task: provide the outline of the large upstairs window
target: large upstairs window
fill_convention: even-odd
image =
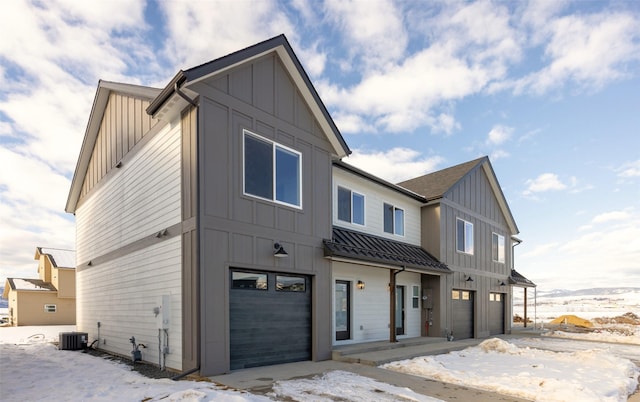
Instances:
[[[385,232],[397,235],[404,236],[404,210],[396,207],[390,204],[384,203],[383,205],[384,227]]]
[[[264,138],[244,129],[243,133],[244,141],[244,193],[250,195],[276,202],[301,208],[302,204],[301,191],[302,187],[301,178],[301,154],[294,150]]]
[[[338,186],[338,219],[342,221],[361,225],[365,225],[365,213],[364,207],[365,199],[364,195],[352,191],[346,188]]]
[[[464,220],[457,218],[456,223],[456,247],[457,251],[468,254],[474,254],[474,241],[473,224]]]

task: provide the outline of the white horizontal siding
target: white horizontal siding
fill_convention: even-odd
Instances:
[[[333,206],[332,221],[334,225],[352,229],[379,236],[420,246],[420,203],[412,198],[337,167],[333,167],[333,195],[332,200]],[[337,202],[338,186],[352,190],[365,196],[365,226],[353,224],[338,220],[338,213]],[[404,236],[395,235],[384,232],[383,209],[384,202],[404,210],[405,220],[405,232]]]
[[[340,344],[366,342],[389,339],[389,319],[390,297],[388,288],[389,280],[389,269],[339,262],[332,262],[332,292],[335,292],[335,280],[345,280],[351,282],[351,300],[352,304],[351,319],[351,333],[352,339],[345,341],[335,341],[335,319],[332,319],[332,335],[333,344]],[[420,317],[420,308],[413,309],[411,299],[412,285],[420,285],[420,273],[403,272],[397,275],[397,285],[405,287],[405,335],[398,335],[399,339],[421,336]],[[355,287],[358,280],[365,282],[365,289],[360,290]],[[332,317],[335,317],[335,305],[332,305]]]
[[[168,125],[119,169],[115,170],[115,175],[109,179],[88,196],[76,212],[77,248],[77,261],[81,263],[120,248],[134,241],[179,222],[181,218],[180,204],[181,190],[180,161],[181,154],[180,139],[180,124]]]
[[[158,329],[153,308],[159,306],[161,295],[171,295],[171,320],[169,332],[170,353],[167,357],[166,366],[178,370],[182,369],[181,286],[181,244],[180,237],[174,237],[163,242],[94,267],[80,270],[76,276],[78,284],[77,304],[78,308],[77,321],[78,331],[89,333],[89,342],[98,339],[98,330],[97,323],[101,322],[99,348],[130,357],[132,346],[129,340],[134,335],[137,342],[145,345],[147,349],[141,349],[143,360],[158,364]]]

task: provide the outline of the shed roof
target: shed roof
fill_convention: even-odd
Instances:
[[[7,278],[7,282],[12,290],[22,290],[45,291],[56,291],[57,289],[50,283],[39,279],[19,278]]]
[[[519,273],[514,269],[512,269],[511,274],[509,278],[509,283],[516,286],[521,287],[536,287],[536,284]]]
[[[53,265],[58,268],[76,268],[76,254],[74,250],[59,249],[53,248],[37,247],[36,250],[35,259],[39,259],[41,255],[48,255]]]
[[[441,262],[421,247],[388,239],[381,237],[339,227],[333,227],[332,238],[324,240],[325,256],[334,257],[341,257],[396,266],[402,266],[428,272],[441,273],[452,273],[447,265]]]

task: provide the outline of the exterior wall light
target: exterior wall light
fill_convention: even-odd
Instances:
[[[472,282],[475,280],[469,275],[465,275],[465,281],[468,282]]]
[[[503,281],[499,281],[499,284],[497,284],[501,287],[506,286],[505,282]]]
[[[358,280],[356,285],[357,289],[362,290],[366,289],[365,288],[365,283],[363,281],[359,280]]]
[[[278,243],[274,243],[274,257],[280,258],[287,257],[288,257],[288,254],[284,249],[282,245]]]

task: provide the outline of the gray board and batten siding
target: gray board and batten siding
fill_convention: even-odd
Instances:
[[[331,303],[330,262],[323,258],[322,240],[331,236],[331,165],[335,150],[281,61],[277,53],[273,52],[196,83],[189,87],[199,95],[198,127],[199,203],[201,322],[201,371],[203,375],[226,372],[231,368],[230,323],[235,320],[230,315],[230,269],[234,268],[308,275],[312,303],[311,334],[311,359],[320,360],[331,358],[331,327],[323,324],[331,320]],[[300,152],[302,164],[302,208],[284,205],[243,194],[243,135],[244,129]],[[275,242],[282,244],[290,256],[286,258],[273,258],[273,246]],[[290,339],[279,339],[286,343]]]

